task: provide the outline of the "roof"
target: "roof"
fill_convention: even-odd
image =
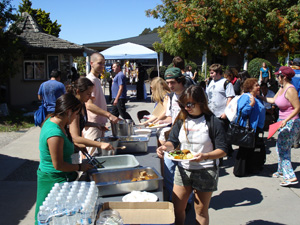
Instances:
[[[152,33],[150,34],[142,35],[134,37],[117,40],[111,41],[102,42],[88,43],[82,45],[96,50],[101,51],[108,48],[116,45],[123,44],[129,42],[137,44],[153,49],[153,43],[156,42],[161,42],[161,40],[158,36],[158,33]]]
[[[144,46],[133,43],[128,42],[123,44],[116,45],[105,50],[100,53],[104,55],[105,59],[157,59],[158,56],[156,52]]]
[[[74,53],[83,53],[84,51],[89,54],[95,52],[93,49],[89,49],[86,47],[73,43],[43,32],[41,28],[34,19],[33,17],[26,12],[22,13],[23,20],[16,25],[22,32],[18,35],[22,42],[31,50],[41,50],[49,52],[55,52],[60,51]]]

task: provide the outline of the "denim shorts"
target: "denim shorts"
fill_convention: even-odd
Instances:
[[[183,186],[190,186],[194,189],[203,192],[212,192],[217,190],[217,188],[219,173],[218,169],[214,167],[212,168],[208,168],[196,170],[188,170],[183,168],[179,166],[177,166],[175,170],[174,182],[176,185]]]

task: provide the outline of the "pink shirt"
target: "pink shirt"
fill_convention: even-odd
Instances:
[[[279,119],[285,119],[291,114],[294,109],[294,108],[287,98],[285,96],[287,90],[291,87],[296,88],[292,85],[287,88],[286,89],[282,95],[278,95],[276,99],[275,98],[275,103],[279,108]],[[297,119],[299,118],[297,114],[296,116],[291,119]]]
[[[89,73],[86,77],[91,80],[94,85],[93,91],[91,94],[92,99],[93,103],[103,110],[107,111],[107,105],[106,101],[101,85],[100,79],[96,77],[93,73]],[[107,118],[93,113],[87,109],[88,121],[93,122],[100,124],[106,124],[107,120]]]

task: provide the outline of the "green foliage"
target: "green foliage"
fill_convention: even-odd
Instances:
[[[255,58],[249,62],[248,68],[248,72],[251,77],[259,78],[260,72],[260,68],[262,67],[262,63],[265,62],[267,67],[268,67],[271,72],[272,75],[272,68],[273,68],[272,64],[268,61],[264,59],[260,58]]]
[[[162,78],[164,78],[165,70],[166,72],[167,67],[163,66],[159,66],[159,76]],[[150,78],[151,72],[156,69],[156,65],[155,67],[151,67],[146,70],[146,72],[150,80]]]
[[[292,53],[299,48],[300,26],[300,6],[299,1],[295,0],[288,1],[284,0],[273,1],[259,0],[251,1],[247,0],[231,1],[217,0],[219,1],[204,0],[200,1],[196,0],[181,1],[165,0],[154,9],[146,11],[147,16],[151,16],[165,22],[165,27],[158,29],[160,38],[161,36],[162,44],[156,43],[155,48],[157,50],[163,49],[172,55],[183,55],[187,58],[191,58],[200,54],[205,50],[209,50],[208,54],[214,53],[215,54],[227,55],[230,53],[238,53],[240,59],[239,66],[243,65],[242,64],[244,53],[247,52],[250,59],[264,54],[275,47],[279,47],[278,53],[285,54],[288,52]]]
[[[77,63],[77,70],[78,74],[83,75],[86,73],[86,58],[84,57],[77,57],[72,60],[76,63]]]
[[[5,0],[0,2],[0,84],[3,85],[7,84],[8,78],[12,76],[17,72],[17,68],[15,65],[15,63],[19,57],[21,47],[18,40],[17,36],[15,35],[18,31],[14,23],[19,18],[13,13],[13,9],[11,5],[11,0]]]
[[[17,131],[21,129],[33,127],[34,125],[34,120],[33,116],[23,116],[24,112],[20,110],[14,109],[9,109],[9,115],[4,117],[5,116],[0,117],[0,132],[4,132]]]
[[[28,12],[37,22],[40,25],[44,32],[50,34],[54,36],[59,37],[59,34],[61,30],[60,28],[62,26],[58,24],[56,19],[53,23],[52,20],[50,18],[50,13],[46,13],[44,10],[40,9],[33,9],[31,8],[32,4],[30,0],[22,0],[22,4],[20,5],[19,6],[19,11],[20,13],[24,12]]]
[[[153,33],[157,33],[159,28],[160,28],[160,26],[156,28],[155,27],[152,31],[151,28],[145,28],[141,34],[139,36]]]

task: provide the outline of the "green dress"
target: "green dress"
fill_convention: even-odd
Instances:
[[[55,183],[60,183],[70,181],[74,181],[77,177],[77,172],[63,172],[55,169],[53,165],[47,142],[48,138],[56,136],[64,138],[63,153],[63,160],[71,164],[72,162],[71,156],[74,152],[74,145],[63,132],[57,124],[50,121],[50,117],[44,124],[41,130],[39,142],[40,158],[40,162],[39,167],[37,171],[37,195],[35,215],[35,224],[37,224],[37,215],[40,207]]]

